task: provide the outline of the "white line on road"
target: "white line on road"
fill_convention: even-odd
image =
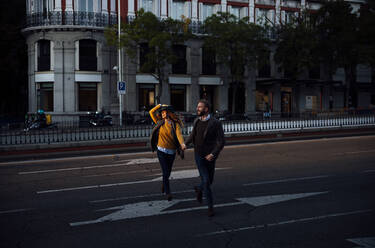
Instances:
[[[335,153],[334,155],[338,156],[347,155],[355,154],[370,153],[375,153],[375,150],[363,150],[361,151],[353,151],[345,152]]]
[[[92,185],[88,186],[76,187],[57,189],[40,191],[37,191],[37,194],[51,193],[62,192],[78,190],[89,189],[101,188],[119,186],[129,185],[134,184],[138,184],[156,182],[162,181],[162,177],[158,177],[150,180],[144,180],[127,182],[123,182],[110,184]],[[171,174],[170,178],[171,180],[176,179],[181,179],[194,178],[199,176],[198,170],[194,169],[190,170],[186,170],[174,171]],[[222,169],[226,169],[224,168],[219,168]]]
[[[100,174],[88,175],[82,177],[98,177],[103,176],[116,175],[127,174],[131,174],[145,172],[153,172],[149,170],[137,170],[139,171],[135,170],[137,171],[124,172],[108,173],[104,174]],[[192,166],[179,166],[178,169],[186,168],[189,169],[193,169],[196,167]],[[158,166],[157,170],[160,170]],[[160,175],[159,173],[158,175]]]
[[[143,198],[147,198],[156,196],[160,196],[162,194],[160,193],[156,194],[152,194],[144,195],[134,196],[126,197],[112,198],[100,200],[95,200],[89,202],[91,203],[98,203],[107,202],[116,201],[132,199]],[[175,195],[176,194],[190,193],[195,191],[193,190],[187,190],[183,191],[181,191],[171,192]]]
[[[361,172],[363,173],[374,173],[375,171],[375,170],[367,170],[365,171]]]
[[[16,213],[23,212],[31,210],[30,208],[28,209],[16,209],[12,210],[0,211],[0,214]]]
[[[117,164],[101,165],[94,166],[78,167],[69,168],[57,169],[45,170],[33,171],[21,172],[17,173],[20,175],[35,174],[43,173],[58,172],[66,171],[83,170],[94,169],[103,168],[118,167],[131,165],[138,164],[157,163],[159,159],[155,158],[140,158],[142,159],[137,159],[131,160],[126,163]]]
[[[309,177],[293,178],[285,179],[276,180],[266,181],[251,183],[243,184],[243,186],[244,186],[263,185],[264,184],[281,183],[286,182],[299,181],[308,180],[324,178],[330,177],[330,175],[323,175],[319,176]]]
[[[348,212],[331,214],[327,215],[317,216],[314,217],[297,219],[285,221],[273,223],[258,225],[227,230],[212,232],[204,234],[198,235],[196,237],[212,236],[213,235],[223,234],[242,231],[254,229],[259,229],[269,227],[278,226],[288,224],[292,224],[312,221],[325,219],[335,217],[345,216],[350,215],[361,214],[371,212],[374,210],[370,209],[364,209],[366,210],[361,210]]]

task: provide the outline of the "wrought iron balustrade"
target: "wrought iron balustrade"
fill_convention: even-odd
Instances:
[[[111,25],[117,24],[117,15],[115,14],[98,13],[92,12],[70,11],[52,11],[50,12],[44,12],[34,13],[27,15],[26,23],[26,27],[51,26],[56,26],[65,25],[74,26],[101,27],[105,27]]]

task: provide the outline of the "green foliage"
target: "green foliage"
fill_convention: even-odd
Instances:
[[[339,1],[326,2],[318,11],[316,16],[317,26],[317,34],[319,38],[318,50],[320,56],[326,63],[330,65],[331,69],[330,74],[334,73],[338,67],[349,67],[358,63],[358,18],[356,14],[352,12],[352,8],[349,3],[348,3],[341,0]]]
[[[152,12],[146,12],[142,9],[136,13],[136,18],[130,22],[121,24],[121,38],[119,43],[118,40],[117,27],[115,26],[109,28],[105,31],[105,35],[109,44],[121,47],[125,49],[125,53],[136,63],[136,60],[140,44],[147,44],[148,47],[145,62],[141,65],[140,72],[151,72],[154,77],[159,81],[159,95],[156,96],[158,103],[162,92],[161,86],[169,80],[164,69],[166,65],[175,63],[176,57],[173,51],[172,46],[176,44],[180,44],[187,40],[190,36],[190,34],[186,28],[186,23],[182,21],[174,20],[170,18],[160,20]]]
[[[257,64],[264,60],[268,50],[269,41],[266,35],[266,30],[262,27],[253,23],[249,23],[247,18],[239,19],[235,16],[228,13],[219,12],[217,15],[213,15],[206,19],[204,24],[205,30],[207,34],[204,45],[208,48],[215,52],[219,63],[223,64],[228,68],[230,68],[233,82],[241,82],[244,76],[245,67],[255,68]]]
[[[124,48],[127,55],[135,61],[139,45],[142,43],[148,44],[148,50],[146,62],[142,66],[141,71],[148,71],[152,68],[156,68],[156,77],[159,79],[158,71],[162,71],[162,68],[168,64],[173,64],[175,60],[175,56],[171,48],[172,45],[182,43],[189,38],[189,33],[184,32],[184,23],[180,21],[171,19],[171,18],[160,20],[152,12],[146,12],[142,9],[137,12],[135,19],[127,23],[121,24],[121,36],[120,43],[118,42],[117,27],[113,26],[105,31],[105,35],[109,44],[119,46]]]

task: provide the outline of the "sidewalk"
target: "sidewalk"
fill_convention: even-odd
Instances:
[[[148,138],[140,138],[138,139],[110,141],[97,141],[62,144],[39,145],[17,146],[10,146],[5,149],[0,149],[0,162],[40,159],[46,158],[69,157],[88,155],[97,155],[110,154],[129,153],[150,151]],[[251,134],[252,133],[226,135],[226,145],[260,143],[264,143],[281,141],[302,140],[326,138],[356,136],[375,135],[375,127],[371,126],[370,127],[333,129],[329,130],[325,129],[308,129],[296,131],[282,131],[270,132]]]

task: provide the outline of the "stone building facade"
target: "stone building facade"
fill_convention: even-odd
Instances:
[[[53,121],[78,121],[80,117],[90,111],[109,111],[116,117],[120,111],[116,83],[118,79],[117,72],[113,68],[117,65],[118,57],[117,50],[106,45],[104,34],[105,26],[117,24],[118,0],[26,0],[27,8],[27,24],[23,32],[27,38],[28,50],[29,100],[29,111],[34,112],[41,109],[52,115]],[[246,72],[244,80],[233,102],[233,88],[226,76],[225,69],[217,66],[210,56],[202,47],[202,41],[191,40],[175,48],[179,59],[177,65],[169,65],[169,87],[164,87],[161,102],[174,105],[179,112],[194,112],[197,99],[206,98],[213,104],[213,110],[227,111],[233,109],[238,113],[246,113],[252,115],[268,110],[280,114],[300,113],[306,111],[326,111],[343,108],[343,73],[339,69],[333,78],[334,82],[326,83],[323,68],[318,68],[314,71],[308,72],[301,77],[301,82],[297,85],[288,83],[286,72],[279,70],[273,59],[273,53],[270,54],[270,63],[263,68]],[[141,8],[152,12],[160,18],[170,17],[178,19],[183,15],[198,24],[211,15],[220,11],[227,11],[239,17],[249,17],[251,22],[261,24],[271,19],[274,23],[287,22],[291,15],[295,15],[303,9],[317,10],[321,5],[318,1],[296,0],[237,0],[233,1],[221,0],[121,0],[121,14],[123,18],[134,17],[137,10]],[[129,113],[143,113],[155,104],[155,96],[159,89],[157,81],[149,74],[139,73],[139,68],[130,62],[126,55],[122,54],[123,62],[123,78],[127,83],[127,92],[123,100],[123,110]],[[363,84],[359,105],[365,108],[375,104],[375,92],[366,88],[371,81],[371,71],[363,66],[358,68],[358,78]],[[351,1],[355,11],[363,1]]]

